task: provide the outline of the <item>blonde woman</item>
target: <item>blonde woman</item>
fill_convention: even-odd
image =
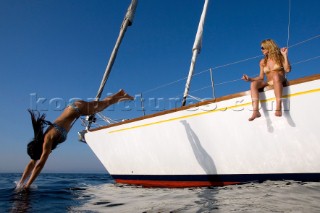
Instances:
[[[285,73],[291,71],[291,67],[290,63],[288,59],[288,48],[279,48],[275,42],[271,39],[266,39],[261,42],[261,51],[265,57],[260,61],[260,76],[253,78],[248,77],[245,73],[242,78],[242,79],[246,81],[251,82],[251,88],[250,86],[252,100],[253,112],[252,116],[248,120],[252,121],[256,118],[260,117],[261,115],[259,111],[259,92],[258,90],[267,86],[273,86],[276,100],[276,105],[275,116],[282,116],[282,111],[281,107],[282,103],[281,98],[282,96],[283,84],[286,80],[285,77]],[[266,75],[267,81],[264,81],[264,75]]]

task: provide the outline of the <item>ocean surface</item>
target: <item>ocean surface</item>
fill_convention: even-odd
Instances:
[[[0,175],[0,212],[95,212],[210,212],[304,212],[308,213],[313,212],[320,212],[320,182],[312,182],[276,181],[268,181],[261,183],[251,183],[222,187],[187,188],[181,189],[153,188],[145,188],[134,186],[115,184],[110,176],[106,174],[41,174],[29,191],[15,191],[16,184],[19,179],[21,174],[14,174],[8,173]]]

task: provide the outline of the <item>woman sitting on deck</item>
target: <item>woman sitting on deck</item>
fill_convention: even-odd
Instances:
[[[276,99],[276,105],[275,116],[282,116],[282,103],[281,98],[282,96],[283,84],[286,80],[285,76],[285,72],[290,72],[291,68],[290,63],[288,59],[288,48],[279,48],[275,42],[271,39],[267,39],[261,42],[261,50],[265,57],[260,61],[260,75],[254,78],[250,78],[245,73],[242,78],[243,80],[252,82],[250,87],[252,100],[253,112],[252,116],[248,120],[252,121],[256,118],[260,117],[261,115],[259,111],[259,92],[258,90],[267,86],[273,86]],[[264,73],[267,78],[267,82],[264,81]]]
[[[29,188],[30,186],[40,173],[46,162],[52,150],[54,150],[58,145],[66,140],[67,134],[70,130],[75,120],[81,116],[90,115],[94,114],[103,110],[109,106],[118,102],[128,100],[133,100],[133,97],[127,94],[124,90],[120,90],[119,92],[107,97],[101,101],[95,101],[89,102],[81,101],[77,101],[69,105],[65,109],[59,117],[52,123],[45,120],[45,115],[35,115],[33,111],[29,110],[31,117],[34,130],[34,139],[28,144],[27,148],[27,152],[31,159],[25,169],[20,181],[17,186],[17,188]],[[43,129],[45,125],[49,125],[44,134]],[[24,183],[30,175],[30,178],[24,186]],[[40,161],[37,163],[38,159]]]

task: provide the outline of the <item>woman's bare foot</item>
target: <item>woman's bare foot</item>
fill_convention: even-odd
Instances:
[[[282,116],[282,111],[280,110],[275,110],[275,116],[280,117]]]
[[[121,100],[134,100],[134,98],[128,94],[122,89],[120,89],[120,91],[116,94],[120,96]]]
[[[261,115],[259,111],[258,110],[254,110],[252,116],[247,120],[252,121],[256,118],[262,117],[261,116]]]

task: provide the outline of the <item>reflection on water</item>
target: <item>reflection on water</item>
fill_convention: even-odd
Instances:
[[[116,212],[176,212],[180,211],[184,212],[190,209],[192,209],[197,199],[197,194],[202,190],[199,188],[180,189],[152,188],[145,188],[130,186],[107,184],[88,188],[83,193],[83,198],[79,197],[79,199],[83,199],[87,201],[82,206],[74,210],[89,210],[98,212],[102,212],[111,209]]]
[[[89,187],[80,194],[79,199],[84,201],[82,205],[72,210],[83,211],[90,210],[94,212],[106,212],[110,211],[119,212],[230,212],[234,211],[251,212],[318,212],[320,206],[318,202],[320,199],[320,183],[304,183],[280,181],[278,182],[272,182],[256,183],[232,186],[221,187],[203,188],[171,189],[165,189],[143,188],[128,186],[108,184],[104,184],[97,186]]]
[[[14,187],[14,181],[19,179],[20,175],[8,175],[0,174],[0,212],[81,212],[184,212],[262,212],[319,212],[320,206],[319,202],[320,198],[320,182],[314,182],[268,181],[261,183],[252,183],[222,187],[212,187],[176,189],[160,188],[146,188],[115,184],[109,176],[105,174],[41,174],[36,182],[37,186],[32,188],[28,191],[15,192]]]
[[[32,211],[32,207],[30,205],[30,191],[28,190],[23,190],[19,192],[18,191],[14,191],[13,194],[12,199],[11,197],[12,203],[11,212],[15,212],[20,213],[30,212]]]

